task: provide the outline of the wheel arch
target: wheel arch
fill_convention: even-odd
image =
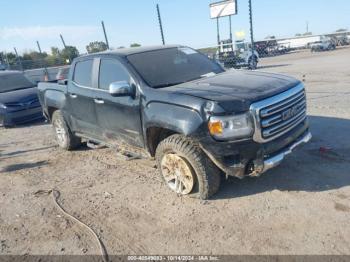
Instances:
[[[152,157],[154,156],[157,147],[160,142],[170,136],[176,134],[181,134],[185,136],[189,136],[197,132],[200,128],[203,123],[203,120],[200,114],[196,110],[188,108],[183,106],[161,103],[152,103],[147,106],[144,111],[144,120],[145,126],[144,135],[147,148]]]

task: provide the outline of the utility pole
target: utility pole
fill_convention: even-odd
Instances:
[[[106,45],[107,45],[107,49],[110,49],[109,44],[107,37],[107,36],[104,23],[105,22],[101,21],[102,26],[105,39]]]
[[[309,23],[310,22],[306,21],[306,33],[309,33]]]
[[[48,81],[49,79],[49,74],[47,68],[45,64],[45,62],[43,62],[44,72],[45,72],[44,81]],[[36,41],[38,48],[40,54],[42,54],[42,52],[39,41]]]
[[[253,23],[252,12],[252,5],[251,0],[249,0],[249,13],[250,27],[250,31],[251,43],[252,57],[254,57],[255,46],[254,41]]]
[[[40,54],[42,54],[42,51],[40,45],[38,41],[36,41],[38,48]]]
[[[14,47],[15,55],[16,53],[17,62],[19,62],[20,67],[21,71],[24,71],[23,68],[22,62],[18,54],[16,47]]]
[[[61,33],[60,36],[62,43],[65,49],[67,47],[63,37]]]
[[[64,61],[64,63],[70,63],[72,62],[72,58],[71,58],[69,50],[66,50],[66,51],[68,55],[68,61]],[[62,43],[64,47],[65,50],[67,47],[67,46],[63,37],[61,33],[60,36]]]
[[[164,35],[163,33],[163,29],[161,17],[159,8],[159,4],[156,5],[158,18],[160,28],[161,36],[163,45],[165,45]]]
[[[217,22],[217,43],[219,47],[220,45],[220,37],[219,22],[219,17],[216,18]]]
[[[231,14],[229,17],[229,22],[230,34],[230,38],[231,42],[233,42],[232,33],[232,29],[231,18]]]

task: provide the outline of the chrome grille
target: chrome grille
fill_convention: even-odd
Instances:
[[[254,140],[258,142],[268,142],[288,132],[306,119],[306,97],[303,84],[301,84],[287,91],[275,96],[258,102],[251,105],[251,110],[254,117],[255,125],[255,129]]]

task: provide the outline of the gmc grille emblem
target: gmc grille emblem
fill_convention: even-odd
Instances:
[[[299,113],[299,105],[297,105],[287,110],[282,113],[282,120],[285,121],[293,117]]]

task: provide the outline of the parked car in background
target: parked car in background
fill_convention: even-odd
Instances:
[[[332,50],[336,49],[336,45],[330,38],[326,37],[325,37],[320,40],[322,41],[319,41],[315,42],[310,45],[311,51],[311,52],[324,51]]]
[[[256,70],[259,60],[259,55],[257,51],[252,52],[251,44],[247,43],[242,40],[238,40],[233,43],[230,38],[229,40],[224,40],[220,42],[219,48],[216,56],[218,61],[223,64],[225,68],[238,68],[247,67],[252,70]]]
[[[41,107],[38,99],[36,85],[27,78],[22,72],[16,71],[4,71],[0,73],[0,126],[4,126],[6,127],[13,126],[19,124],[25,123],[43,118]]]
[[[311,138],[306,111],[306,97],[303,83],[296,79],[287,76],[256,71],[231,70],[227,71],[204,55],[187,46],[164,46],[123,49],[81,56],[73,61],[67,84],[38,83],[39,97],[45,115],[52,123],[59,146],[67,150],[72,150],[80,145],[82,138],[95,142],[132,151],[136,154],[156,158],[159,171],[168,187],[179,195],[191,195],[205,200],[219,189],[222,171],[227,176],[242,178],[246,176],[256,177],[276,166],[299,145],[308,142]]]

